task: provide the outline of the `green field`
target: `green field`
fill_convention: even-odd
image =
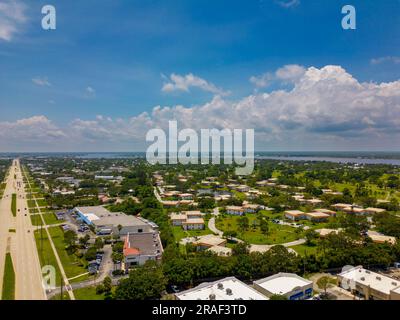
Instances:
[[[45,230],[36,230],[34,233],[35,239],[40,261],[41,267],[48,265],[52,265],[56,270],[56,274],[57,278],[56,282],[57,286],[60,286],[61,282],[61,273],[59,268],[55,257],[49,240],[47,236],[47,234]],[[41,241],[41,232],[43,234],[43,238]],[[41,245],[43,245],[43,247],[41,250]]]
[[[239,232],[238,222],[239,216],[229,216],[221,217],[217,219],[216,224],[217,228],[222,231],[236,231],[238,235],[237,237],[243,240],[252,244],[267,244],[265,245],[280,244],[290,242],[297,240],[301,238],[301,233],[296,233],[296,229],[289,226],[285,226],[269,223],[269,231],[267,235],[262,234],[258,227],[254,229],[252,228],[253,223],[256,219],[256,216],[248,214],[247,216],[249,220],[249,228],[243,232]]]
[[[56,249],[59,256],[65,272],[68,278],[75,277],[82,274],[87,273],[86,265],[83,259],[79,259],[76,255],[73,254],[69,255],[65,249],[65,245],[64,241],[63,230],[59,227],[52,227],[48,229],[49,231]],[[86,280],[90,276],[86,275],[73,280],[71,282],[78,282]]]
[[[39,199],[38,201],[37,199],[37,203],[39,207],[46,207],[48,206],[47,202],[43,199]]]
[[[75,289],[74,292],[75,298],[78,300],[104,300],[104,296],[103,294],[99,295],[96,294],[96,287],[89,287],[85,288]]]
[[[12,194],[11,210],[14,217],[16,217],[17,211],[17,196],[16,194]]]
[[[308,246],[304,244],[303,245],[299,245],[291,247],[290,248],[295,250],[300,256],[304,256],[312,254],[316,254],[318,250],[318,245]]]
[[[206,226],[206,229],[202,230],[185,231],[181,226],[173,226],[172,228],[174,236],[175,236],[175,240],[178,242],[182,239],[188,237],[202,236],[203,235],[212,234],[212,232]]]
[[[29,200],[27,201],[28,203],[28,207],[31,208],[36,208],[36,201],[34,200]]]
[[[46,213],[43,213],[42,215],[45,221],[46,226],[47,225],[51,225],[58,224],[63,222],[63,220],[57,220],[57,219],[54,213],[50,212]],[[31,219],[33,227],[34,226],[40,226],[42,223],[42,221],[39,214],[33,214],[35,215],[31,215]]]
[[[3,280],[2,295],[2,300],[15,300],[15,273],[11,256],[11,254],[7,252],[6,256],[4,274]]]

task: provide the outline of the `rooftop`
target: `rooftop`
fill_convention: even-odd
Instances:
[[[400,281],[391,278],[371,271],[365,269],[361,266],[358,266],[341,273],[340,276],[347,280],[369,286],[373,289],[386,294],[390,294],[391,291],[395,290],[399,290],[400,286]]]
[[[312,282],[299,276],[295,274],[287,273],[279,273],[274,275],[254,282],[254,283],[263,288],[272,294],[283,295],[288,293],[292,291],[296,288],[301,287],[312,284]]]
[[[215,282],[209,283],[204,283],[192,289],[187,290],[177,294],[176,295],[179,300],[268,300],[268,298],[264,296],[251,287],[245,284],[239,280],[233,277],[229,277]]]
[[[125,256],[134,255],[157,255],[162,253],[162,245],[158,233],[154,232],[149,233],[142,233],[128,234],[125,239],[124,248],[124,252],[123,250]]]

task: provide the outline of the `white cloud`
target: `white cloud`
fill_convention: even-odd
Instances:
[[[16,141],[19,142],[28,142],[32,141],[41,142],[48,142],[57,139],[61,138],[66,137],[66,134],[59,128],[55,125],[46,117],[42,115],[21,119],[14,122],[0,122],[0,136],[3,143],[5,142],[12,143]]]
[[[24,24],[27,20],[26,11],[26,6],[22,2],[15,0],[3,0],[0,4],[0,40],[7,41],[11,41],[15,35],[19,32]]]
[[[394,56],[387,56],[383,57],[375,58],[371,59],[370,63],[374,65],[390,62],[396,64],[400,64],[400,57]]]
[[[259,76],[253,76],[248,80],[258,88],[264,88],[269,86],[275,81],[279,81],[285,83],[294,83],[302,77],[307,70],[302,66],[294,64],[286,65],[280,68],[273,73],[269,72],[263,74]]]
[[[173,106],[156,106],[150,113],[144,113],[128,118],[114,118],[99,116],[93,119],[75,119],[64,131],[58,128],[43,116],[20,120],[14,123],[0,122],[0,141],[15,134],[13,141],[20,141],[36,139],[43,141],[47,139],[64,138],[73,141],[72,148],[82,148],[120,150],[124,145],[124,150],[132,150],[132,145],[140,145],[141,150],[146,146],[145,137],[148,130],[154,128],[168,128],[168,120],[177,120],[179,128],[192,128],[196,130],[203,128],[254,128],[256,133],[256,148],[261,149],[275,148],[300,150],[309,149],[335,149],[357,149],[376,150],[383,149],[394,150],[400,148],[400,80],[387,83],[361,83],[340,66],[326,66],[322,68],[309,67],[294,83],[292,89],[276,90],[269,93],[256,93],[235,101],[231,101],[219,95],[215,96],[207,103],[189,108],[181,105]],[[292,78],[283,73],[286,80]]]
[[[85,97],[88,98],[94,98],[96,95],[96,91],[93,87],[89,86],[85,89]]]
[[[373,141],[382,144],[383,138],[399,136],[400,114],[400,81],[379,84],[369,83],[360,83],[340,66],[327,66],[320,69],[311,67],[296,81],[292,90],[279,90],[268,93],[253,94],[235,102],[229,101],[220,96],[216,96],[208,103],[190,108],[182,106],[166,107],[156,106],[150,114],[144,113],[128,120],[118,119],[117,120],[100,118],[92,121],[78,121],[74,123],[74,131],[99,141],[110,138],[114,141],[134,139],[143,140],[148,129],[157,127],[166,128],[169,120],[176,119],[180,128],[192,128],[198,130],[202,128],[254,128],[259,139],[265,147],[271,143],[293,143],[295,147],[304,144],[314,146],[319,140],[321,144],[337,142],[346,144],[353,140],[367,145]],[[293,79],[285,74],[284,79]]]
[[[292,8],[298,6],[300,4],[300,0],[275,0],[275,4],[276,3],[282,7],[285,8]]]
[[[39,86],[51,86],[51,84],[46,77],[35,77],[37,78],[33,78],[32,81],[35,84]]]
[[[213,84],[201,78],[196,76],[191,73],[184,76],[172,73],[169,78],[167,83],[166,81],[162,88],[162,92],[169,92],[180,91],[189,92],[191,87],[195,87],[207,92],[209,92],[223,96],[229,95],[229,92],[223,90],[217,87]]]

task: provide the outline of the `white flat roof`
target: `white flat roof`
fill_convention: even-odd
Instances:
[[[261,294],[251,287],[245,284],[239,280],[233,277],[229,277],[215,282],[209,283],[204,283],[192,289],[176,294],[177,298],[181,300],[210,300],[210,295],[214,295],[215,300],[268,300],[268,298]],[[220,288],[218,284],[222,284]],[[228,293],[229,290],[231,294]]]
[[[400,287],[400,281],[391,278],[371,271],[365,269],[360,266],[351,269],[340,274],[343,278],[347,280],[354,281],[361,284],[369,286],[373,289],[386,294],[390,294],[391,291],[396,289],[397,291]]]
[[[264,289],[273,294],[283,295],[290,292],[294,289],[298,287],[303,287],[313,283],[312,282],[299,276],[295,274],[280,273],[270,277],[253,282]]]

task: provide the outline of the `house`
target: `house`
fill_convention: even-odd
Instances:
[[[306,219],[315,222],[322,222],[326,221],[331,217],[329,216],[331,215],[320,212],[309,212],[311,213],[306,213],[305,216]]]
[[[286,218],[293,221],[301,220],[305,218],[305,213],[299,210],[288,210],[284,212],[285,218]]]
[[[207,235],[203,236],[197,237],[197,240],[192,243],[201,250],[204,249],[208,249],[215,246],[220,246],[225,247],[227,242],[227,240],[215,235],[211,234]]]
[[[312,199],[309,199],[303,200],[307,203],[314,206],[318,205],[322,203],[323,203],[323,201],[318,199],[314,199],[316,198]]]
[[[236,187],[236,190],[239,192],[248,192],[250,189],[250,187],[246,185],[240,185]]]
[[[286,296],[290,300],[303,300],[311,298],[313,294],[313,282],[303,278],[295,274],[289,273],[279,273],[272,276],[253,282],[254,288],[265,296],[270,297],[273,295],[282,295]]]
[[[206,250],[212,252],[220,256],[230,256],[232,253],[232,249],[230,248],[225,247],[221,246],[213,246]]]
[[[369,214],[373,214],[382,213],[386,212],[386,210],[381,208],[377,208],[369,207],[363,210],[366,212],[364,213]]]
[[[243,207],[239,206],[228,206],[226,207],[226,211],[228,214],[235,215],[244,215],[245,212]]]
[[[331,234],[337,234],[342,230],[340,229],[330,229],[325,228],[321,229],[315,230],[319,235],[322,239],[323,238]]]
[[[163,249],[160,238],[158,232],[151,232],[149,233],[140,233],[130,234],[129,232],[125,238],[123,250],[124,260],[124,265],[123,269],[127,271],[133,267],[144,265],[148,260],[160,261],[162,255]]]
[[[199,211],[185,211],[179,214],[174,214],[176,213],[171,214],[170,218],[174,226],[182,226],[184,230],[203,230],[205,227],[204,219],[203,218],[203,214]]]
[[[345,270],[337,276],[341,287],[352,292],[362,297],[366,300],[400,300],[400,281],[365,269],[361,266],[357,266]]]
[[[346,208],[351,208],[352,206],[351,204],[337,203],[338,204],[334,204],[330,206],[337,210],[344,210]]]
[[[182,194],[178,194],[178,197],[182,200],[193,200],[193,195],[189,193],[180,193]]]
[[[337,213],[335,211],[326,209],[316,209],[315,212],[320,212],[326,214],[327,214],[332,217],[336,217]]]
[[[229,277],[214,282],[208,283],[203,283],[196,287],[179,293],[175,293],[176,300],[226,300],[267,300],[269,299],[251,287],[242,282],[234,277]]]
[[[396,244],[396,237],[388,236],[372,231],[368,231],[367,234],[369,238],[371,238],[374,243],[377,243],[382,244],[387,242],[388,243],[393,245]]]
[[[245,213],[255,213],[259,211],[260,207],[259,205],[255,204],[244,204],[246,205],[242,205],[244,206],[242,207]]]

